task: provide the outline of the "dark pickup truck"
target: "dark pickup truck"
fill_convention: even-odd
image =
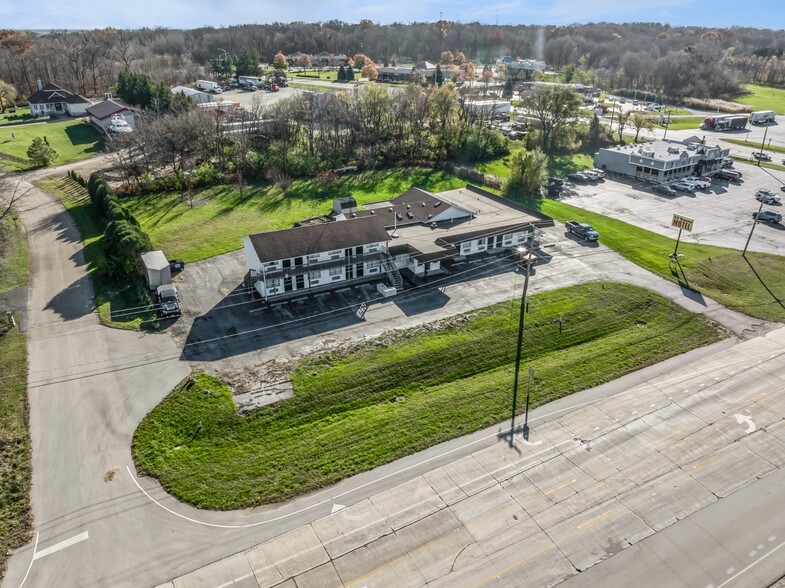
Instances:
[[[599,237],[599,233],[591,226],[587,224],[572,220],[566,222],[565,225],[568,232],[581,237],[586,240],[593,241],[597,241]]]

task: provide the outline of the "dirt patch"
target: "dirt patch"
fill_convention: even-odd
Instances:
[[[115,468],[106,472],[103,477],[104,482],[111,482],[115,480],[118,476],[119,474],[119,470]]]

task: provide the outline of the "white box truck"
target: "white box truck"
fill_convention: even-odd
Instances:
[[[775,120],[776,116],[775,112],[770,110],[762,111],[752,112],[749,116],[749,120],[751,124],[764,124],[776,121]]]
[[[217,94],[222,93],[222,89],[220,85],[216,82],[205,80],[197,80],[197,84],[196,82],[197,89],[207,92],[211,92]]]

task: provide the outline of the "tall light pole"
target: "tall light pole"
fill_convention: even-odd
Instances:
[[[752,236],[755,228],[758,223],[758,218],[762,210],[763,205],[764,203],[762,198],[757,214],[753,220],[754,220],[753,224],[744,248],[742,254],[743,257],[746,257],[746,252]]]
[[[512,412],[510,435],[510,447],[512,447],[514,442],[515,423],[515,419],[517,407],[517,399],[519,375],[522,346],[522,342],[524,327],[524,318],[530,271],[532,252],[534,245],[534,231],[532,231],[529,246],[528,257],[525,270],[525,275],[524,286],[521,300],[515,365]],[[528,395],[527,397],[527,411],[528,409]]]
[[[768,128],[768,126],[766,126],[764,132],[763,140],[762,141],[761,146],[760,153],[762,156],[765,146],[766,139]],[[758,167],[761,167],[761,157],[758,157]]]

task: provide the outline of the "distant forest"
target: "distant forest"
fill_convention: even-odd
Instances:
[[[365,20],[355,24],[332,21],[310,24],[300,22],[177,30],[163,28],[132,30],[107,29],[75,32],[55,31],[46,34],[0,30],[0,80],[13,84],[22,100],[34,90],[37,78],[88,96],[99,96],[115,85],[119,73],[126,68],[170,85],[191,83],[208,72],[210,63],[221,55],[239,56],[250,49],[258,53],[262,61],[271,62],[276,52],[365,54],[378,63],[437,62],[442,51],[462,52],[478,66],[493,62],[502,55],[543,60],[551,67],[568,71],[574,80],[608,89],[626,88],[650,91],[675,100],[687,97],[725,97],[738,92],[740,83],[749,82],[785,86],[785,32],[747,28],[711,29],[696,27],[674,27],[653,23],[609,24],[605,23],[552,27],[530,26],[503,26],[446,22],[380,25]]]

